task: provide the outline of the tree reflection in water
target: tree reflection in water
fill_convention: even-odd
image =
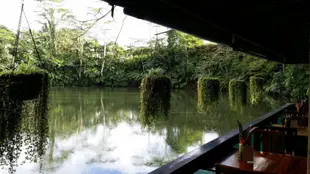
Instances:
[[[82,88],[63,88],[52,90],[50,96],[50,109],[48,122],[49,130],[49,139],[48,148],[44,157],[43,172],[48,173],[68,173],[104,172],[109,174],[116,173],[147,173],[165,164],[183,154],[188,152],[236,127],[235,119],[243,122],[247,122],[279,106],[281,103],[270,98],[262,103],[255,105],[246,105],[243,109],[243,116],[230,109],[229,104],[228,96],[221,95],[217,105],[210,107],[206,113],[199,113],[197,110],[197,100],[195,93],[181,90],[173,92],[171,98],[171,108],[168,116],[153,120],[151,124],[146,127],[139,117],[139,91],[131,89],[116,89]],[[34,163],[26,162],[26,164],[17,168],[17,173],[39,173],[38,167]]]

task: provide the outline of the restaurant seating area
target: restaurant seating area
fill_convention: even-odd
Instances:
[[[237,144],[231,153],[219,159],[215,160],[214,164],[194,174],[203,174],[203,172],[212,172],[218,174],[241,174],[245,173],[254,174],[265,174],[269,173],[278,174],[292,174],[290,173],[302,174],[307,172],[307,139],[308,113],[297,111],[293,105],[286,109],[278,116],[269,121],[269,124],[261,125],[257,127],[251,131],[250,140],[249,145],[244,153],[245,157],[240,158],[242,154],[240,146],[243,144]],[[302,111],[308,111],[307,108]]]

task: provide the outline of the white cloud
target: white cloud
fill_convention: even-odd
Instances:
[[[158,26],[149,22],[138,19],[131,17],[127,17],[123,30],[119,38],[118,43],[123,46],[130,45],[134,45],[139,44],[137,41],[143,41],[139,43],[146,42],[155,37],[155,32],[165,31],[167,27],[153,27]],[[117,7],[115,13],[114,20],[110,15],[101,21],[97,23],[91,31],[89,31],[89,35],[98,38],[101,43],[105,43],[110,41],[114,42],[120,29],[123,20],[126,15],[122,12],[122,8]],[[72,12],[78,19],[83,20],[89,19],[90,17],[88,13],[91,8],[104,8],[107,13],[111,8],[108,4],[102,1],[98,0],[64,0],[62,4],[63,4],[64,8],[70,9]],[[0,24],[7,26],[10,30],[16,31],[18,24],[19,17],[21,4],[21,0],[1,0],[2,2],[0,8]],[[25,11],[30,24],[32,29],[39,30],[41,27],[37,21],[39,18],[36,12],[38,9],[38,5],[40,2],[33,0],[25,0]],[[27,29],[27,25],[25,19],[23,19],[22,26],[23,29]],[[105,22],[111,20],[114,22],[107,24]]]

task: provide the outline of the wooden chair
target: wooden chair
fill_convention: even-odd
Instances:
[[[297,134],[297,129],[293,128],[288,128],[270,127],[266,127],[268,128],[263,128],[257,129],[252,133],[253,139],[252,144],[255,150],[258,151],[277,153],[284,154],[292,154],[293,156],[295,149],[295,141]]]
[[[297,156],[307,157],[307,141],[308,137],[302,136],[298,136],[298,128],[294,128],[276,127],[268,127],[265,129],[273,130],[284,131],[288,132],[285,134],[289,137],[286,138],[285,144],[286,150],[286,154],[289,154]]]
[[[238,168],[228,166],[219,164],[216,164],[216,174],[272,174],[272,173],[257,171],[245,170]]]
[[[286,116],[306,116],[309,114],[307,112],[303,112],[291,111],[285,111],[284,114]]]
[[[286,116],[285,119],[287,120],[288,124],[289,127],[292,128],[297,128],[299,126],[308,126],[308,117],[306,116]]]

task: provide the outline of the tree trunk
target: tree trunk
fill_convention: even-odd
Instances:
[[[80,58],[80,62],[79,73],[79,79],[81,79],[82,74],[82,70],[83,66],[82,68],[83,64],[82,58],[81,60]]]
[[[79,78],[81,81],[82,76],[83,66],[83,56],[84,48],[84,44],[82,43],[81,49],[78,55],[79,55],[80,62],[79,73]]]
[[[50,44],[52,55],[55,56],[57,55],[56,50],[56,26],[53,21],[48,20],[48,26],[50,34],[51,39],[50,43],[51,42]]]
[[[102,61],[101,69],[100,73],[101,71],[101,78],[103,75],[103,73],[105,65],[106,49],[106,45],[104,45],[104,53]]]

